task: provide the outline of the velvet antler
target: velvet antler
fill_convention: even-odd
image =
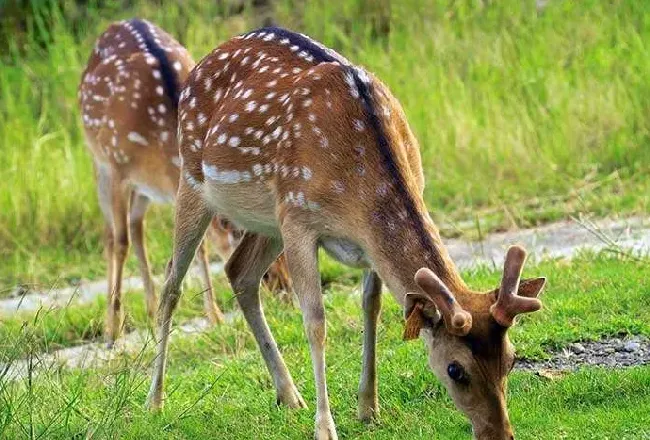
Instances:
[[[511,327],[517,314],[528,313],[539,310],[542,306],[540,300],[534,297],[529,297],[518,295],[520,280],[521,275],[526,258],[526,252],[522,247],[515,245],[508,249],[504,263],[504,269],[502,281],[498,293],[497,301],[491,306],[490,311],[496,322],[505,327]],[[540,289],[536,289],[538,293]]]
[[[427,268],[420,268],[415,275],[415,281],[420,288],[429,295],[431,299],[442,316],[449,333],[459,336],[463,336],[468,334],[472,326],[472,317],[470,313],[464,310],[456,300],[454,296],[443,282],[437,276],[434,272]]]

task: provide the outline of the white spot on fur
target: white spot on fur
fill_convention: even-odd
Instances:
[[[229,139],[228,144],[231,147],[238,147],[240,143],[240,138],[236,136],[234,136]]]
[[[128,133],[127,138],[129,141],[145,146],[149,145],[149,144],[146,138],[139,133],[132,131]]]

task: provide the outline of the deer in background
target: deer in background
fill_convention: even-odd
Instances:
[[[195,64],[187,50],[163,30],[144,20],[134,19],[113,24],[98,38],[79,85],[79,99],[87,143],[93,158],[100,207],[105,221],[105,246],[108,264],[108,302],[106,340],[110,346],[119,337],[123,324],[121,289],[122,273],[131,238],[145,288],[147,313],[153,318],[158,305],[144,241],[144,217],[150,202],[173,203],[177,192],[181,163],[176,136],[178,95],[180,86]],[[197,258],[204,287],[204,308],[210,323],[222,323],[223,315],[214,300],[205,241],[198,248]],[[210,236],[222,261],[226,261],[232,252],[240,234],[226,220],[215,218]],[[288,280],[280,267],[279,278],[272,274],[271,279],[279,288],[288,287]]]
[[[369,421],[378,415],[376,360],[376,328],[381,306],[380,295],[384,282],[405,312],[405,340],[420,337],[429,351],[429,366],[447,388],[458,408],[468,416],[477,439],[513,439],[506,406],[506,377],[514,363],[514,351],[506,333],[518,314],[535,311],[542,306],[537,297],[546,282],[544,278],[520,280],[526,252],[517,246],[508,249],[501,286],[484,294],[472,290],[465,284],[441,240],[423,200],[424,179],[418,145],[399,103],[379,79],[308,37],[279,28],[265,28],[228,40],[203,59],[192,71],[181,94],[179,105],[179,142],[182,159],[181,178],[177,201],[173,254],[170,273],[163,287],[158,319],[157,354],[147,404],[154,410],[163,405],[163,386],[171,318],[180,296],[179,288],[194,253],[214,212],[222,213],[246,232],[226,265],[226,273],[272,377],[279,402],[293,408],[306,406],[282,358],[264,315],[259,294],[260,279],[271,262],[284,250],[295,292],[299,300],[310,349],[316,388],[315,438],[337,439],[327,393],[325,351],[326,327],[317,256],[319,246],[341,263],[366,269],[363,291],[364,330],[361,379],[358,394],[358,416]]]

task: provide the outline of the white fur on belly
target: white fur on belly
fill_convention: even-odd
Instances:
[[[238,228],[268,236],[279,236],[279,229],[275,213],[275,197],[264,185],[254,182],[235,185],[223,185],[213,184],[208,181],[204,186],[204,197],[206,201],[216,214],[224,216],[230,221],[234,223]]]

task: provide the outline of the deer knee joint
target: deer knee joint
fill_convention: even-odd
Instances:
[[[321,310],[321,313],[310,313],[305,316],[305,327],[307,335],[310,341],[316,342],[320,344],[324,344],[326,337],[326,324],[324,314]]]
[[[143,219],[139,218],[130,218],[129,221],[129,226],[130,230],[135,231],[142,230],[143,228]]]
[[[114,246],[114,252],[120,257],[124,258],[128,252],[129,244],[129,238],[127,233],[122,233],[115,237]]]

